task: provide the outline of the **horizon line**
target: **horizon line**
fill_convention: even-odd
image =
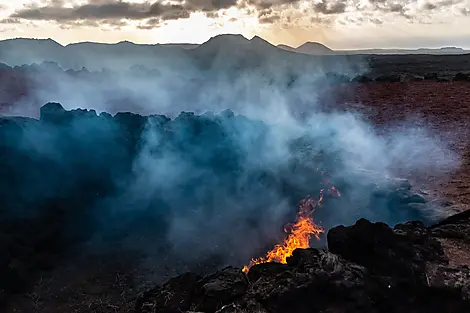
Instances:
[[[223,33],[211,37],[207,40],[200,43],[182,42],[154,43],[137,43],[127,39],[115,42],[97,41],[86,41],[88,40],[71,42],[64,45],[55,39],[50,37],[15,37],[0,39],[0,41],[17,40],[21,39],[26,40],[50,40],[64,47],[76,44],[87,43],[95,44],[112,45],[123,43],[130,43],[136,45],[148,45],[152,46],[165,45],[190,45],[199,46],[216,37],[230,35],[241,36],[247,40],[251,40],[256,37],[260,38],[263,40],[276,47],[282,46],[293,49],[297,49],[308,43],[319,44],[333,51],[356,51],[379,50],[423,50],[427,49],[431,50],[454,49],[462,50],[466,51],[470,49],[465,47],[444,45],[437,47],[376,47],[360,48],[338,49],[334,49],[319,41],[307,41],[295,47],[284,43],[274,44],[270,42],[261,36],[255,35],[250,39],[239,33]]]

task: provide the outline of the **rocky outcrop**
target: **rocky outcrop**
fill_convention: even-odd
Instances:
[[[408,222],[391,228],[383,223],[373,223],[362,218],[350,227],[339,226],[330,230],[328,234],[328,249],[297,249],[287,260],[287,264],[268,263],[256,265],[248,272],[245,281],[240,270],[230,268],[188,284],[192,289],[190,301],[185,297],[185,306],[173,311],[170,305],[153,306],[151,310],[145,310],[153,303],[157,303],[164,293],[174,294],[177,301],[181,296],[176,295],[179,289],[167,290],[170,282],[159,288],[160,292],[143,294],[136,303],[136,312],[166,313],[192,311],[211,313],[254,312],[272,313],[337,312],[413,312],[417,313],[442,312],[468,312],[470,308],[470,270],[468,266],[453,266],[439,241],[443,237],[449,236],[466,240],[470,221],[470,213],[465,213],[448,219],[431,227],[426,227],[420,222]],[[210,301],[211,305],[205,305],[208,293],[212,289]],[[201,286],[207,286],[205,292],[201,292]],[[178,278],[190,277],[186,274]]]
[[[0,277],[0,289],[7,294],[21,292],[43,272],[54,268],[68,252],[91,238],[103,237],[107,248],[119,250],[122,242],[148,241],[156,251],[168,251],[166,234],[176,218],[191,226],[197,244],[180,239],[174,249],[180,252],[203,246],[195,258],[188,260],[178,255],[174,271],[179,273],[203,268],[205,274],[225,266],[233,260],[258,253],[256,246],[272,244],[271,240],[281,231],[276,225],[284,225],[294,218],[298,201],[310,193],[331,187],[318,167],[328,173],[341,170],[342,159],[334,151],[318,154],[318,138],[295,138],[287,145],[290,157],[274,162],[259,162],[272,151],[271,126],[236,114],[229,110],[216,114],[199,115],[185,111],[173,119],[159,115],[146,116],[125,112],[112,115],[91,110],[66,110],[58,103],[49,103],[41,109],[41,120],[12,117],[0,119],[0,170],[5,174],[0,176]],[[341,223],[349,225],[359,217],[384,221],[391,225],[411,219],[418,219],[430,223],[436,217],[424,215],[432,211],[433,204],[423,195],[416,192],[407,180],[384,180],[376,184],[376,179],[360,172],[357,176],[333,183],[341,190],[342,197],[324,193],[324,209],[317,210],[316,215],[326,230]],[[199,300],[190,304],[203,311],[212,312],[250,292],[250,286],[236,269],[227,269],[213,277],[199,278],[191,296]],[[284,273],[285,267],[272,264],[251,269],[248,279],[251,283],[266,275],[264,271]],[[258,228],[270,229],[268,236],[261,236],[245,248],[237,243],[252,241],[253,230]],[[266,218],[266,208],[277,207],[281,201],[286,208],[273,220]],[[350,209],[354,202],[347,195],[361,195],[364,206]],[[233,207],[238,208],[240,202],[243,206],[238,212],[236,227],[224,227],[234,222]],[[169,269],[157,266],[160,275],[164,277]],[[358,182],[365,186],[357,192]],[[198,217],[199,223],[193,223],[194,216]],[[214,228],[220,236],[213,236]],[[324,246],[323,238],[317,245]],[[174,289],[171,285],[164,288]]]
[[[458,73],[454,76],[452,80],[455,81],[470,81],[470,75],[468,74],[462,73],[460,72]]]

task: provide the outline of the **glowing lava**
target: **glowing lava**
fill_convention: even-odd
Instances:
[[[324,198],[324,191],[323,188],[320,192],[319,199],[316,201],[309,196],[299,202],[299,211],[296,217],[296,222],[292,225],[288,225],[283,229],[287,234],[287,236],[283,243],[277,245],[264,257],[256,259],[252,259],[249,264],[242,269],[243,273],[247,273],[251,267],[257,264],[270,262],[274,262],[286,264],[286,259],[291,256],[294,250],[298,248],[309,248],[312,236],[316,238],[317,240],[320,239],[319,235],[324,232],[323,228],[315,223],[312,216],[316,208],[320,206]],[[339,191],[334,187],[328,188],[328,194],[333,194],[340,196]]]

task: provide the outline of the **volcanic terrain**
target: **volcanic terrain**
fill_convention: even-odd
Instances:
[[[137,48],[158,66],[136,66],[124,72],[63,69],[55,62],[12,67],[0,65],[0,171],[0,308],[4,312],[252,313],[441,312],[470,312],[470,213],[470,137],[468,124],[470,83],[468,55],[312,56],[278,49],[258,37],[248,40],[240,36],[222,36],[188,51],[163,50],[171,64],[163,67],[145,47]],[[72,60],[55,44],[62,62],[100,62],[90,59]],[[136,49],[130,42],[119,46]]]

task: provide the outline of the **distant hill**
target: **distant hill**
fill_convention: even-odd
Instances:
[[[247,66],[255,67],[264,62],[270,61],[275,62],[274,58],[301,58],[295,63],[303,63],[308,55],[315,56],[335,56],[365,55],[406,54],[453,55],[470,53],[470,51],[455,47],[446,47],[438,49],[421,48],[417,49],[389,49],[333,50],[319,42],[307,42],[296,48],[281,44],[276,46],[257,36],[249,39],[237,34],[224,34],[213,37],[201,44],[188,44],[184,43],[166,44],[137,44],[127,41],[109,44],[105,43],[83,42],[71,44],[64,46],[51,39],[37,39],[19,38],[0,41],[0,62],[11,66],[38,63],[45,61],[57,62],[62,68],[79,70],[84,67],[91,70],[100,70],[104,68],[116,70],[125,70],[135,65],[140,65],[170,73],[177,72],[181,75],[191,75],[195,66],[225,68],[232,66],[239,68]],[[230,59],[230,64],[224,64]]]
[[[452,55],[469,54],[470,50],[465,50],[461,48],[455,47],[444,47],[442,48],[429,48],[407,49],[370,49],[348,50],[336,50],[336,54],[349,54],[347,55],[356,54],[364,54],[368,55],[368,54],[391,55],[393,54],[398,55],[408,55],[406,54],[415,55],[419,54],[428,55]]]
[[[278,48],[289,51],[295,52],[295,48],[292,47],[284,44],[281,44],[277,45]]]
[[[253,69],[255,68],[268,67],[268,63],[275,64],[281,67],[287,64],[290,66],[300,66],[300,59],[298,54],[280,49],[267,41],[257,36],[248,39],[241,35],[229,34],[225,35],[220,35],[213,37],[193,50],[188,50],[188,54],[194,58],[198,67],[204,70],[212,70],[216,72],[224,71],[230,76],[237,76],[237,70],[249,68]],[[281,65],[279,61],[282,59],[289,61]],[[226,70],[233,69],[230,71]]]
[[[465,50],[461,48],[457,47],[428,48],[408,49],[368,49],[346,50],[333,50],[323,44],[316,42],[307,42],[296,48],[282,44],[277,45],[278,48],[288,51],[313,55],[362,55],[360,54],[369,55],[398,55],[415,54],[438,55],[469,54],[470,50]]]
[[[295,48],[287,45],[281,44],[280,43],[277,47],[284,50],[294,52],[313,55],[331,55],[335,54],[335,51],[320,43],[316,42],[307,42]]]
[[[300,46],[295,49],[296,52],[315,55],[328,55],[336,53],[331,49],[320,43],[316,42],[306,42]]]
[[[211,38],[206,42],[198,46],[194,51],[201,51],[204,53],[212,53],[216,51],[222,51],[230,53],[245,52],[249,51],[253,52],[262,53],[269,53],[280,50],[267,41],[257,36],[255,36],[250,40],[241,35],[235,34],[227,34],[225,35],[219,35]]]
[[[179,67],[187,65],[187,57],[186,52],[189,48],[188,45],[179,44],[163,45],[137,44],[127,41],[109,44],[105,43],[85,42],[75,43],[63,46],[51,39],[29,39],[19,38],[0,41],[0,62],[13,66],[18,65],[38,63],[45,61],[57,62],[63,69],[80,69],[83,67],[93,70],[99,70],[103,68],[112,68],[117,70],[126,69],[134,65],[143,65],[151,67],[170,66]]]

